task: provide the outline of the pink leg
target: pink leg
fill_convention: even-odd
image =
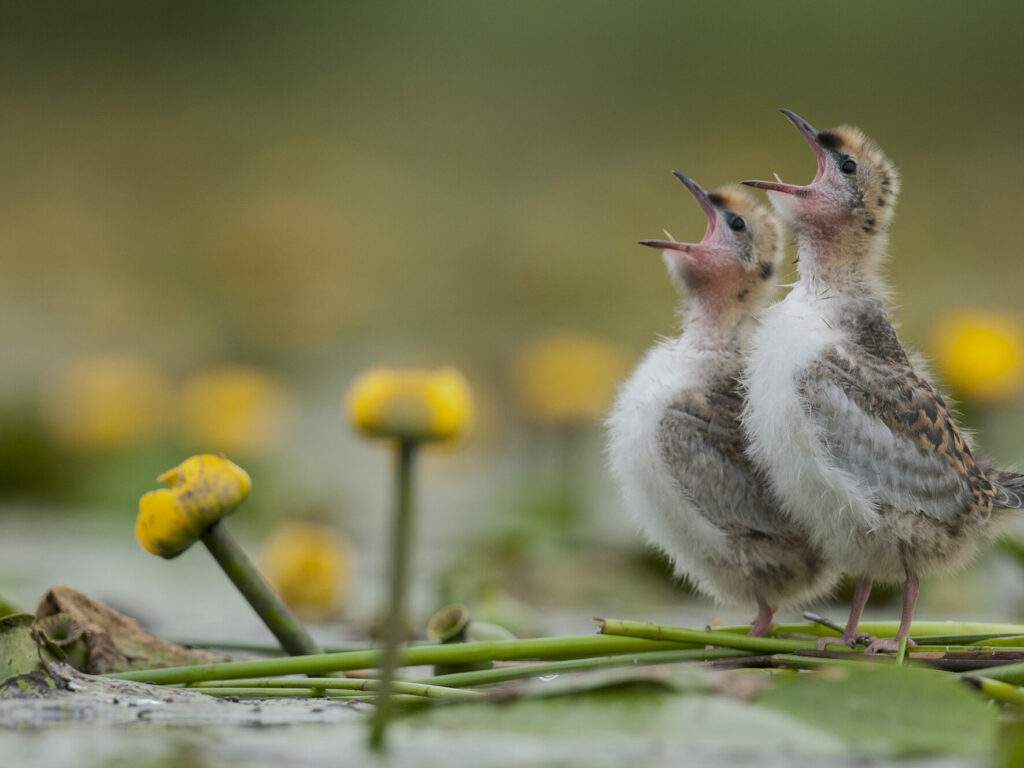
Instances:
[[[871,593],[872,581],[870,577],[865,575],[858,580],[856,586],[848,622],[840,638],[830,637],[823,637],[818,640],[818,650],[825,650],[827,645],[834,644],[854,645],[857,640],[875,641],[873,637],[862,633],[858,634],[857,629],[865,606]]]
[[[896,638],[875,639],[867,648],[865,653],[877,653],[890,651],[894,652],[898,650],[901,637],[909,637],[912,618],[919,592],[919,581],[916,575],[908,573],[903,590],[903,605],[900,625]],[[908,645],[912,648],[916,644],[910,639]]]
[[[758,596],[757,600],[758,606],[758,614],[752,623],[750,636],[761,636],[765,634],[770,626],[774,615],[778,608],[774,608],[768,605],[764,599]]]

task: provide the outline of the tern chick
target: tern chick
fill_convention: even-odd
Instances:
[[[661,249],[670,274],[690,294],[683,310],[683,334],[656,344],[621,388],[608,423],[610,465],[627,505],[649,541],[668,555],[678,576],[686,575],[702,592],[723,603],[756,604],[759,610],[750,634],[765,634],[779,605],[801,603],[822,595],[832,587],[836,574],[799,525],[784,514],[748,457],[740,424],[743,402],[739,384],[756,315],[769,300],[782,254],[780,229],[773,215],[738,187],[724,187],[708,193],[682,173],[674,172],[699,202],[709,221],[703,239],[695,245],[668,240],[645,240],[641,244]]]
[[[743,182],[767,191],[773,206],[797,236],[799,281],[785,299],[765,312],[750,351],[744,421],[754,458],[764,469],[786,509],[809,529],[830,560],[859,579],[850,617],[841,641],[852,642],[873,580],[904,581],[903,612],[898,637],[870,642],[870,653],[895,649],[909,630],[918,591],[918,576],[955,567],[973,555],[979,542],[997,531],[995,510],[1024,508],[1024,476],[993,468],[972,453],[946,403],[903,349],[890,318],[881,268],[899,183],[897,172],[878,146],[856,129],[846,126],[820,132],[789,110],[782,110],[812,147],[819,167],[811,184],[801,186],[775,181]]]

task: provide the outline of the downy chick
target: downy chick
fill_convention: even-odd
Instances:
[[[894,650],[909,631],[921,575],[957,567],[974,553],[980,540],[997,532],[992,511],[1024,507],[1024,476],[990,467],[973,455],[945,402],[904,351],[891,322],[881,269],[899,184],[898,173],[876,144],[851,126],[820,132],[790,111],[782,110],[813,148],[819,166],[813,181],[805,186],[762,181],[744,183],[767,191],[774,208],[793,230],[797,241],[799,281],[784,300],[765,311],[750,353],[744,421],[754,456],[788,511],[809,529],[830,560],[859,579],[849,620],[841,639],[821,642],[852,642],[873,580],[904,581],[903,613],[897,638],[871,641],[868,652]]]
[[[648,540],[669,555],[677,575],[686,575],[702,592],[725,604],[756,604],[759,610],[750,634],[765,634],[779,605],[804,602],[825,593],[834,583],[835,573],[799,526],[785,516],[747,456],[739,419],[743,406],[739,383],[756,314],[769,300],[782,252],[780,229],[772,214],[738,187],[724,187],[709,193],[681,173],[674,172],[699,202],[709,221],[700,244],[648,239],[641,244],[661,249],[670,274],[690,294],[683,310],[683,333],[655,345],[622,387],[608,422],[610,466],[626,503]]]

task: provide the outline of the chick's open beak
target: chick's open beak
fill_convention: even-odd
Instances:
[[[680,172],[672,171],[675,176],[684,184],[701,206],[707,217],[708,221],[707,227],[701,242],[696,244],[678,242],[673,239],[667,240],[640,240],[639,244],[663,250],[674,250],[686,253],[692,253],[702,244],[707,242],[715,231],[718,218],[717,210],[709,198],[707,192],[696,182]]]
[[[800,196],[805,196],[811,193],[813,187],[823,176],[827,167],[828,151],[819,141],[818,132],[811,124],[791,111],[784,108],[780,110],[805,138],[815,154],[818,167],[814,178],[809,185],[792,185],[777,181],[746,180],[740,183],[754,188]]]

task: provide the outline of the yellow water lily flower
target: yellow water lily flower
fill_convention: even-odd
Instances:
[[[569,426],[596,421],[604,417],[613,402],[617,386],[627,372],[628,356],[621,347],[605,340],[577,333],[561,333],[532,342],[523,348],[516,362],[513,373],[516,389],[526,413],[536,422],[558,426]]]
[[[258,369],[239,366],[225,366],[194,374],[185,381],[182,390],[182,426],[187,440],[191,443],[234,454],[257,455],[273,450],[286,437],[292,421],[293,402],[286,386],[274,377]]]
[[[467,433],[473,422],[473,398],[468,382],[459,371],[450,366],[435,371],[374,368],[363,373],[353,382],[346,396],[346,407],[350,420],[358,430],[369,436],[389,437],[418,442],[445,440]]]
[[[151,553],[169,559],[177,556],[189,548],[208,528],[233,511],[247,497],[251,487],[250,477],[242,468],[222,456],[208,455],[196,455],[161,475],[157,480],[166,483],[171,487],[148,492],[141,497],[136,525],[136,535],[143,547]]]
[[[345,605],[351,592],[355,574],[355,551],[348,538],[340,531],[330,526],[308,522],[286,522],[276,527],[268,537],[263,554],[268,579],[287,606],[294,610],[298,615],[320,620],[336,615]]]
[[[58,440],[69,448],[81,451],[107,450],[133,444],[158,436],[164,430],[170,410],[170,386],[161,372],[146,361],[134,357],[119,356],[84,359],[60,369],[43,391],[42,409],[45,420]]]
[[[967,400],[995,402],[1010,398],[1024,390],[1024,329],[1019,319],[1009,315],[979,311],[969,311],[949,314],[936,325],[933,335],[933,343],[943,374],[956,393]]]

